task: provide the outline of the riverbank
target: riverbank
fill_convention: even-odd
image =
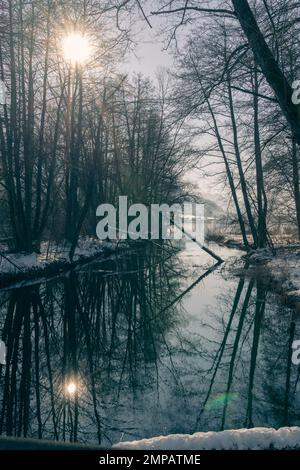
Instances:
[[[132,441],[122,442],[113,445],[111,449],[94,444],[72,443],[44,440],[0,436],[0,450],[46,450],[50,451],[63,450],[70,451],[79,450],[83,451],[94,450],[139,450],[250,450],[299,450],[300,446],[300,427],[284,427],[277,430],[273,428],[258,427],[250,429],[227,430],[218,432],[200,432],[192,434],[175,434]]]
[[[69,257],[70,246],[66,243],[54,243],[50,244],[45,242],[41,244],[40,253],[9,253],[3,246],[0,250],[0,286],[3,287],[22,281],[36,278],[41,276],[46,277],[52,276],[74,268],[79,265],[87,263],[101,256],[108,256],[116,250],[118,244],[111,242],[101,241],[97,239],[89,238],[83,238],[79,240],[72,262]]]
[[[176,434],[165,436],[160,436],[136,441],[122,442],[113,446],[113,449],[118,449],[135,450],[139,449],[146,450],[239,450],[299,450],[300,446],[300,427],[284,427],[277,430],[273,428],[257,427],[258,428],[246,429],[228,430],[217,432],[201,432],[193,434]]]
[[[274,291],[281,295],[285,303],[290,306],[297,309],[300,313],[300,244],[289,245],[276,247],[274,252],[268,249],[260,249],[245,256],[249,263],[249,270],[255,272],[263,281],[268,283]]]
[[[79,451],[77,450],[86,451],[100,451],[106,449],[106,448],[99,445],[86,444],[82,443],[75,443],[58,441],[48,440],[42,440],[30,438],[20,438],[14,437],[0,436],[0,451],[17,451],[21,450],[32,451]]]

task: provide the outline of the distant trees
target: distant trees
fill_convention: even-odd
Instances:
[[[4,0],[0,24],[0,77],[7,85],[7,101],[0,112],[1,192],[6,197],[0,211],[9,214],[10,224],[8,236],[12,236],[16,251],[38,249],[42,238],[63,238],[69,242],[72,258],[80,233],[95,234],[95,208],[103,201],[114,202],[120,193],[126,194],[132,202],[174,202],[183,197],[186,191],[179,179],[201,153],[218,165],[221,159],[224,171],[220,172],[220,178],[226,179],[245,246],[263,247],[271,243],[270,233],[279,214],[296,226],[300,235],[299,139],[299,107],[292,102],[292,82],[298,78],[300,65],[297,53],[299,42],[299,7],[284,0],[214,2],[214,8],[207,2],[173,0],[159,9],[160,2],[118,2],[110,0],[100,5],[94,0],[79,2],[54,2],[50,0],[12,1]],[[152,8],[154,15],[167,15],[172,23],[172,37],[176,37],[179,26],[192,23],[176,52],[178,72],[174,73],[177,84],[172,88],[166,78],[160,78],[156,87],[141,77],[129,80],[113,65],[125,53],[132,23],[128,18],[136,7],[143,20]],[[93,46],[93,57],[84,64],[71,64],[63,57],[61,46],[63,36],[76,28],[88,36]],[[192,149],[188,137],[197,137],[198,150]]]

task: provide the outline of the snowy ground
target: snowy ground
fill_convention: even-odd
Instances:
[[[298,244],[280,247],[276,249],[276,255],[274,256],[270,250],[266,249],[262,250],[258,250],[249,256],[249,258],[251,265],[261,266],[264,272],[271,280],[276,290],[284,296],[289,303],[294,305],[298,308],[300,308],[300,245]]]
[[[23,274],[42,272],[48,268],[70,263],[69,254],[70,247],[68,244],[46,243],[46,242],[41,245],[40,254],[32,253],[28,254],[22,253],[8,253],[4,247],[0,248],[0,277],[11,276],[19,276]],[[90,238],[83,238],[79,240],[73,259],[73,263],[81,260],[88,259],[103,253],[105,249],[113,249],[115,245],[109,242],[103,242],[99,240]]]
[[[166,436],[161,436],[137,441],[125,442],[121,442],[113,446],[114,449],[174,450],[259,450],[276,449],[280,450],[287,449],[300,449],[300,427],[287,427],[278,429],[257,427],[252,429],[228,430],[220,432],[201,432],[191,435],[177,434]]]

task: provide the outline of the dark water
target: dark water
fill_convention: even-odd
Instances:
[[[230,258],[228,263],[211,271],[212,260],[193,244],[188,242],[184,250],[177,254],[169,248],[139,249],[101,263],[97,262],[62,277],[0,292],[0,335],[8,347],[7,366],[0,369],[0,433],[72,441],[112,443],[164,434],[246,427],[300,425],[299,368],[291,363],[291,341],[300,338],[300,330],[295,313],[281,304],[276,296],[256,279],[235,277],[229,269],[237,263],[241,253],[226,248],[214,247],[223,258]]]

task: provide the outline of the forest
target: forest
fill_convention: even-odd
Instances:
[[[132,202],[150,203],[173,202],[200,197],[201,180],[196,191],[182,177],[194,167],[212,175],[212,183],[226,193],[228,207],[224,207],[229,223],[238,227],[245,248],[270,246],[279,228],[292,239],[299,238],[300,226],[299,153],[299,106],[292,101],[293,85],[299,77],[298,43],[299,13],[297,1],[214,2],[215,8],[206,7],[210,2],[172,1],[165,5],[151,1],[154,11],[149,11],[149,3],[130,1],[119,2],[75,1],[1,1],[1,30],[0,73],[5,92],[5,101],[1,106],[1,237],[13,251],[38,251],[43,240],[63,240],[69,243],[71,256],[81,235],[95,236],[96,206],[103,202],[114,202],[119,195],[126,194]],[[130,51],[134,42],[133,21],[141,21],[141,27],[151,28],[151,17],[166,16],[168,27],[164,33],[165,47],[171,48],[175,60],[173,68],[158,71],[155,80],[139,75],[121,73],[119,63]]]

